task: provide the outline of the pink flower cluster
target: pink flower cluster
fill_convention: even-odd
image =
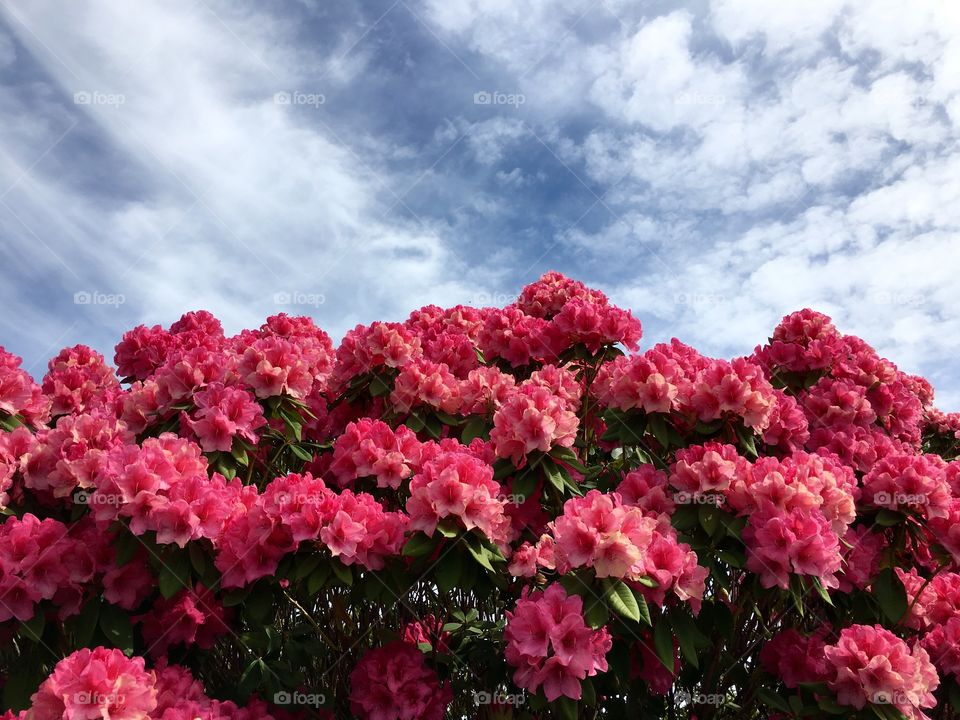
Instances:
[[[211,649],[218,637],[229,632],[226,612],[213,592],[199,584],[195,589],[184,589],[169,599],[159,598],[148,613],[136,618],[142,625],[142,633],[150,655],[156,657],[165,656],[171,646],[180,645],[191,646],[196,645],[202,649]]]
[[[548,452],[554,447],[572,447],[580,421],[566,402],[546,388],[535,384],[526,384],[517,388],[494,414],[494,426],[490,436],[494,449],[499,457],[510,459],[519,466],[528,454],[535,451]]]
[[[242,511],[255,492],[255,488],[242,486],[239,479],[229,483],[218,474],[208,477],[206,460],[197,444],[166,432],[158,438],[148,438],[140,445],[117,446],[104,456],[95,478],[96,489],[87,500],[94,518],[102,523],[121,518],[128,519],[130,530],[138,536],[152,530],[161,544],[175,543],[184,548],[188,541],[203,538],[216,541],[228,519]]]
[[[188,416],[185,412],[181,417],[181,426],[189,431],[196,437],[204,452],[230,452],[233,447],[235,437],[254,445],[258,442],[256,431],[265,424],[262,408],[251,393],[238,387],[229,387],[219,382],[210,384],[194,395],[195,411]]]
[[[836,643],[826,645],[823,650],[827,662],[826,683],[835,693],[840,704],[862,709],[868,704],[890,704],[911,720],[920,720],[927,717],[921,709],[935,707],[936,703],[933,693],[939,683],[936,671],[926,651],[917,644],[911,649],[904,641],[882,626],[853,625],[842,630]]]
[[[946,464],[939,456],[927,454],[920,455],[896,454],[880,459],[863,478],[863,497],[866,502],[876,507],[894,510],[915,511],[928,518],[944,518],[948,516],[952,495],[951,488],[946,479]]]
[[[815,576],[825,587],[838,587],[836,574],[841,568],[840,540],[856,517],[855,501],[860,492],[851,469],[832,456],[798,452],[784,458],[764,457],[751,464],[738,454],[734,446],[713,442],[677,451],[669,482],[688,503],[708,494],[717,496],[714,502],[749,519],[742,535],[748,551],[747,568],[758,574],[765,587],[788,587],[790,574]]]
[[[242,511],[229,519],[219,539],[216,565],[223,575],[223,587],[239,587],[275,573],[282,557],[296,551],[302,542],[322,543],[334,558],[347,565],[357,563],[369,569],[382,568],[386,557],[397,555],[402,547],[408,520],[403,513],[387,511],[369,494],[345,490],[338,494],[327,488],[323,481],[308,474],[292,474],[272,481],[261,495],[253,495]]]
[[[361,720],[442,720],[453,697],[449,684],[439,682],[436,673],[426,665],[423,654],[415,647],[405,642],[394,642],[367,652],[353,670],[350,676],[350,710]]]
[[[649,413],[666,413],[674,411],[703,422],[737,417],[744,425],[762,433],[770,427],[775,411],[784,401],[777,395],[761,367],[742,358],[730,362],[706,358],[675,340],[671,345],[658,345],[640,355],[618,357],[602,367],[594,385],[594,393],[603,405],[623,410],[641,409]],[[787,410],[788,423],[777,428],[778,435],[790,431],[801,434],[805,428]]]
[[[230,702],[221,703],[206,696],[201,685],[183,668],[162,663],[156,670],[147,671],[142,657],[127,658],[120,650],[99,647],[92,649],[82,649],[62,659],[32,697],[32,706],[19,717],[35,720],[148,720],[153,717],[159,720],[275,720],[263,703],[254,700],[248,708],[241,708]]]
[[[421,530],[428,535],[432,535],[438,523],[447,518],[454,518],[468,531],[477,529],[495,543],[505,545],[509,537],[511,523],[505,512],[506,500],[502,497],[500,484],[493,480],[493,468],[463,447],[462,450],[442,451],[434,458],[424,463],[423,467],[410,482],[410,496],[406,504],[406,510],[410,517],[410,530]]]
[[[526,590],[513,611],[507,611],[507,624],[504,636],[507,642],[506,659],[515,669],[513,679],[518,686],[534,692],[541,688],[549,702],[563,696],[573,699],[581,699],[581,680],[607,670],[606,655],[613,644],[607,629],[591,630],[583,620],[583,601],[578,595],[569,596],[559,584],[553,584],[543,593],[530,595]]]
[[[527,546],[521,548],[510,569],[517,575],[530,576],[536,564],[555,570],[562,575],[581,567],[592,568],[597,578],[621,578],[635,583],[652,578],[656,587],[638,586],[652,601],[662,605],[668,592],[673,592],[681,601],[690,602],[693,609],[698,612],[708,571],[698,565],[697,556],[687,544],[678,542],[675,533],[666,516],[647,514],[638,507],[624,504],[619,493],[604,494],[592,489],[583,497],[566,501],[562,514],[548,525],[549,534],[543,536],[535,547]]]
[[[51,518],[41,520],[28,512],[20,519],[9,517],[0,527],[0,623],[13,618],[22,621],[31,620],[40,602],[48,600],[60,608],[61,616],[65,617],[78,611],[86,584],[93,579],[97,566],[93,551],[82,539],[78,530],[72,536],[69,527]]]
[[[382,421],[366,418],[348,424],[334,442],[333,457],[329,470],[341,487],[347,487],[360,478],[371,477],[376,478],[377,487],[397,489],[402,481],[410,477],[419,464],[421,444],[414,433],[404,425],[400,425],[395,430]]]
[[[32,425],[38,425],[47,421],[49,417],[51,401],[43,392],[40,386],[36,384],[27,372],[21,368],[22,362],[20,358],[8,352],[0,345],[0,420],[5,416],[21,416]]]

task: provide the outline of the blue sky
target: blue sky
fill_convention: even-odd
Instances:
[[[394,0],[355,2],[88,1],[9,0],[0,9],[0,341],[36,374],[60,347],[84,341],[109,354],[122,331],[139,323],[169,323],[187,309],[209,308],[234,332],[281,310],[311,315],[336,338],[358,322],[401,318],[422,304],[504,304],[540,273],[554,268],[603,289],[645,323],[645,344],[676,336],[713,355],[748,353],[788,311],[810,306],[831,314],[842,330],[859,334],[905,369],[930,377],[943,409],[960,409],[960,380],[954,371],[960,344],[960,8],[938,0],[706,0],[686,3],[607,0]]]

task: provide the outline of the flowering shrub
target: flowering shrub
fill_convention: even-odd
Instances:
[[[598,291],[549,272],[505,308],[423,307],[403,322],[357,326],[337,345],[309,319],[280,315],[231,337],[207,311],[188,313],[170,327],[134,327],[117,344],[113,367],[84,345],[61,350],[38,382],[0,347],[0,693],[4,720],[226,720],[663,717],[704,720],[830,717],[922,720],[960,716],[960,416],[935,409],[932,389],[810,309],[788,315],[749,356],[713,359],[676,340],[640,351],[641,323]]]

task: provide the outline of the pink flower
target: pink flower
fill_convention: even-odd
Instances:
[[[467,452],[460,450],[442,452],[423,466],[410,482],[410,497],[405,505],[410,518],[410,528],[432,535],[438,523],[445,518],[456,518],[466,530],[479,529],[487,538],[500,545],[508,540],[510,522],[505,512],[506,501],[502,498],[500,485],[493,478],[493,467]]]
[[[514,610],[507,612],[507,624],[504,636],[507,642],[506,659],[515,668],[514,683],[534,693],[542,686],[545,696],[551,702],[562,696],[577,700],[581,698],[581,680],[607,670],[606,655],[613,643],[607,629],[592,630],[585,624],[582,613],[582,600],[577,596],[568,596],[560,584],[553,584],[544,593],[531,596],[525,588]]]
[[[939,683],[936,671],[925,650],[918,645],[911,650],[905,642],[881,626],[853,625],[841,631],[839,639],[835,644],[827,645],[823,651],[828,664],[827,685],[837,693],[837,703],[861,709],[868,704],[891,704],[910,719],[919,720],[926,717],[921,708],[932,708],[937,704],[933,694]]]
[[[927,518],[942,518],[948,515],[951,498],[951,490],[945,475],[946,464],[939,456],[898,454],[889,456],[878,461],[863,479],[863,497],[866,502],[876,507],[917,512]]]
[[[510,458],[518,466],[526,455],[534,451],[548,452],[553,446],[568,447],[573,445],[579,423],[577,416],[567,408],[565,402],[544,387],[528,386],[516,390],[494,415],[494,426],[490,437],[498,457]]]
[[[227,613],[213,593],[200,584],[193,590],[184,589],[169,599],[158,599],[148,614],[137,617],[150,655],[157,657],[165,656],[171,646],[182,644],[188,647],[195,644],[204,649],[210,649],[217,637],[230,631],[225,622]]]
[[[747,569],[758,574],[763,587],[777,586],[786,589],[789,584],[789,575],[794,574],[816,577],[826,588],[838,588],[836,574],[842,565],[838,538],[827,520],[819,510],[794,509],[785,513],[777,511],[759,511],[752,514],[743,533],[743,539],[748,548]]]
[[[827,678],[828,665],[823,653],[825,645],[822,635],[826,632],[818,633],[805,637],[792,628],[779,633],[762,647],[760,654],[761,663],[766,670],[781,679],[788,688],[797,688],[803,683],[823,682]]]
[[[184,427],[194,434],[205,452],[230,452],[233,446],[234,438],[240,438],[254,445],[258,442],[256,430],[265,424],[262,408],[251,393],[237,387],[228,387],[219,382],[209,384],[206,388],[194,395],[194,403],[197,409],[192,416],[182,414]]]
[[[390,396],[390,401],[399,412],[404,413],[410,412],[414,407],[425,406],[449,413],[457,412],[461,403],[459,388],[459,382],[451,372],[446,364],[433,362],[424,358],[418,358],[403,366],[395,381],[394,389]]]
[[[99,720],[104,717],[113,720],[148,720],[156,706],[155,674],[145,671],[143,658],[127,658],[121,650],[98,647],[92,650],[81,649],[60,661],[32,698],[33,705],[30,716],[36,720]]]
[[[441,720],[454,696],[448,684],[439,682],[437,676],[425,663],[423,654],[416,647],[404,642],[394,642],[379,648],[368,651],[350,674],[350,711],[362,720]]]
[[[408,478],[419,465],[421,445],[412,430],[401,424],[394,431],[384,422],[365,418],[349,423],[344,431],[335,441],[333,458],[329,470],[341,486],[349,486],[359,477],[376,477],[378,487],[398,489],[402,480]]]

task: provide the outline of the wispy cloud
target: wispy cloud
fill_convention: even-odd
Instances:
[[[949,373],[960,346],[960,286],[952,279],[960,260],[960,11],[951,4],[925,0],[904,13],[890,0],[714,0],[704,3],[603,0],[369,0],[363,3],[268,6],[240,0],[77,4],[13,0],[0,9],[0,245],[3,343],[39,364],[51,343],[92,342],[107,351],[122,330],[138,322],[169,322],[186,309],[207,306],[235,330],[281,309],[311,314],[334,334],[377,317],[399,318],[421,303],[477,302],[507,295],[546,269],[556,268],[603,287],[643,318],[651,341],[677,335],[715,354],[748,352],[784,313],[807,304],[831,313],[843,329],[860,334],[905,368],[930,375],[944,407],[960,407],[960,382]]]

